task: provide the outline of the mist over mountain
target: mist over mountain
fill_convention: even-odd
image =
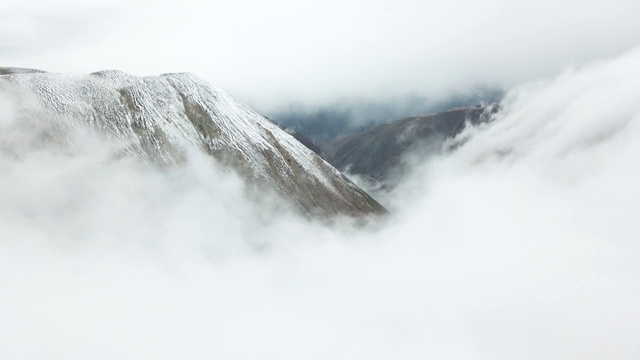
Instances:
[[[196,358],[283,359],[537,359],[560,360],[572,359],[623,360],[640,358],[639,263],[640,169],[634,165],[640,153],[640,50],[510,90],[488,126],[466,128],[460,147],[418,163],[390,195],[390,217],[372,227],[339,222],[329,225],[276,208],[265,215],[244,189],[244,179],[201,150],[186,153],[184,166],[142,166],[138,156],[121,156],[131,143],[86,126],[67,128],[68,119],[21,116],[41,109],[27,98],[0,95],[0,358],[161,359]],[[108,75],[65,75],[57,84],[77,84],[79,88],[59,87],[53,98],[61,99],[111,80]],[[128,89],[132,92],[158,90],[154,83],[200,84],[186,74],[147,78]],[[182,107],[170,87],[166,97],[157,97],[181,118]],[[25,83],[51,90],[56,82],[37,83],[31,78]],[[92,114],[92,107],[79,106],[81,113]],[[73,141],[50,134],[70,134]],[[215,91],[219,102],[228,98]],[[52,102],[64,109],[68,102]],[[198,93],[185,92],[193,100]]]
[[[185,162],[190,151],[203,151],[238,173],[263,196],[270,191],[278,194],[308,214],[327,216],[380,214],[385,211],[380,205],[313,152],[258,114],[217,88],[208,84],[192,74],[167,74],[156,77],[137,77],[118,71],[102,71],[88,75],[54,74],[19,68],[2,68],[0,78],[2,90],[12,103],[16,104],[18,113],[30,121],[49,123],[59,126],[41,135],[56,141],[75,141],[72,130],[76,122],[131,144],[121,151],[132,155],[148,163],[164,166],[179,165]]]
[[[290,0],[274,0],[267,3],[253,0],[232,2],[165,0],[158,2],[119,0],[3,0],[0,10],[0,64],[45,69],[58,72],[88,73],[97,69],[119,69],[132,74],[151,75],[166,72],[192,72],[217,85],[264,114],[277,120],[272,111],[296,102],[311,107],[351,98],[386,100],[408,94],[429,98],[441,98],[485,84],[508,88],[554,75],[568,67],[582,65],[594,60],[616,56],[640,43],[639,3],[633,0],[614,0],[610,3],[597,0],[526,0],[510,3],[503,0],[459,0],[451,3],[434,0],[308,0],[303,3]],[[424,112],[399,114],[394,119],[441,111],[435,109]]]
[[[465,107],[452,109],[434,114],[406,118],[370,127],[362,131],[341,137],[325,145],[323,155],[325,159],[337,168],[353,175],[360,176],[365,183],[370,183],[370,187],[387,189],[392,188],[402,182],[411,166],[410,161],[421,163],[426,161],[430,157],[440,154],[445,151],[451,151],[452,145],[460,146],[452,141],[468,127],[486,125],[500,109],[497,103],[484,106]]]
[[[292,104],[287,107],[268,111],[268,116],[275,121],[311,140],[319,146],[322,147],[342,136],[382,123],[389,122],[411,116],[418,116],[438,112],[457,107],[472,106],[485,103],[498,103],[504,95],[504,90],[496,87],[476,87],[465,92],[447,96],[446,98],[434,99],[414,95],[383,100],[363,99],[346,99],[318,106],[308,106],[301,104]]]
[[[0,360],[172,360],[176,359],[301,360],[640,360],[640,166],[640,0],[304,0],[238,1],[2,0],[0,4]]]

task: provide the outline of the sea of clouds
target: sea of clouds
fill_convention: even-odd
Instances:
[[[508,93],[494,123],[462,133],[455,151],[428,161],[416,162],[414,173],[387,198],[392,214],[375,226],[358,228],[343,224],[327,225],[288,213],[267,215],[248,197],[242,181],[196,152],[184,166],[159,170],[122,155],[127,145],[107,139],[81,126],[52,124],[42,119],[25,119],[6,96],[0,103],[0,359],[476,359],[635,359],[640,357],[640,261],[640,166],[640,50],[615,58],[567,71],[554,78],[518,87]]]

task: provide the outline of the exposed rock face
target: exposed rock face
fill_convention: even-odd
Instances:
[[[0,67],[0,75],[16,74],[31,73],[44,73],[44,71],[33,69],[24,68],[6,67]]]
[[[16,95],[15,104],[26,103],[28,97],[35,97],[41,105],[38,116],[45,115],[57,121],[79,119],[109,136],[135,139],[129,150],[143,160],[166,165],[180,163],[190,149],[199,148],[232,168],[254,185],[276,191],[308,214],[330,216],[341,214],[355,216],[384,213],[385,209],[330,165],[281,129],[219,89],[188,73],[169,74],[153,77],[137,77],[118,71],[105,71],[84,75],[56,74],[20,69],[0,68],[0,86]]]
[[[475,124],[487,121],[498,108],[497,104],[484,107],[481,106],[455,109],[431,115],[406,118],[389,123],[375,126],[358,133],[345,136],[325,146],[323,154],[328,161],[340,170],[348,170],[352,173],[365,176],[378,181],[385,180],[400,167],[402,156],[412,151],[421,151],[427,153],[441,150],[445,140],[453,137],[461,131],[467,122]]]

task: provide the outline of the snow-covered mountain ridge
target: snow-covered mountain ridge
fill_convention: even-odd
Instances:
[[[310,214],[334,215],[341,214],[355,216],[385,212],[384,208],[325,161],[274,124],[214,86],[189,73],[169,74],[147,77],[138,77],[114,70],[97,72],[88,75],[43,73],[24,69],[0,68],[0,85],[14,95],[13,102],[22,105],[22,111],[34,111],[33,116],[45,117],[58,121],[81,120],[110,137],[135,139],[130,150],[142,159],[168,165],[180,163],[189,149],[199,148],[236,171],[251,183],[276,191]],[[29,99],[35,97],[39,103],[39,110],[30,110]]]

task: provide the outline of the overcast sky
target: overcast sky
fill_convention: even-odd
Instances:
[[[390,197],[390,216],[372,228],[346,226],[341,221],[316,223],[276,209],[268,197],[260,196],[259,206],[248,196],[243,180],[196,150],[175,167],[142,166],[123,148],[128,142],[100,135],[74,121],[60,122],[54,117],[25,116],[41,113],[34,103],[13,101],[10,92],[0,96],[0,359],[296,359],[617,360],[640,359],[640,241],[640,167],[635,166],[640,152],[640,49],[628,51],[640,41],[640,1],[603,0],[596,2],[563,0],[458,2],[400,1],[301,2],[236,0],[227,4],[191,1],[108,1],[0,0],[0,64],[80,73],[115,67],[138,75],[191,70],[246,101],[267,107],[298,100],[311,104],[345,96],[380,97],[411,93],[433,96],[480,83],[509,85],[551,78],[510,90],[494,122],[465,130],[457,150],[431,159],[412,162],[414,172]],[[566,67],[607,57],[613,58],[555,76]]]
[[[591,1],[563,0],[483,0],[436,1],[430,0],[313,0],[303,1],[281,0],[264,1],[250,0],[219,1],[181,0],[148,1],[98,0],[2,0],[0,7],[0,65],[30,67],[59,72],[87,72],[115,68],[140,75],[187,71],[194,72],[247,102],[265,110],[296,101],[315,104],[343,97],[364,97],[381,98],[409,94],[434,97],[480,84],[509,86],[554,75],[566,68],[593,60],[614,56],[640,44],[640,2],[636,0]]]

